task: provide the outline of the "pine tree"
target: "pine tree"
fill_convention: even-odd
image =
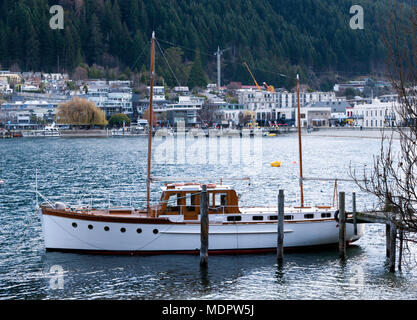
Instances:
[[[29,25],[27,38],[25,42],[25,65],[28,71],[29,70],[34,71],[39,70],[40,61],[39,48],[39,42],[36,35],[35,31],[32,25]]]
[[[193,64],[190,73],[187,84],[190,89],[192,89],[196,87],[206,87],[208,83],[208,81],[203,69],[202,62],[201,64],[200,52],[201,51],[197,50]]]
[[[88,55],[89,59],[88,59],[91,64],[94,63],[100,63],[102,59],[102,56],[104,52],[103,42],[103,38],[100,27],[99,21],[96,15],[93,13],[90,24],[90,33],[88,49]]]

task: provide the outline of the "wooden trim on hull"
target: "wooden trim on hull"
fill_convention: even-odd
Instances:
[[[134,217],[136,216],[128,217],[114,216],[110,215],[108,216],[102,215],[98,215],[83,213],[69,212],[61,210],[57,210],[48,208],[42,208],[42,214],[47,215],[60,217],[65,218],[82,220],[104,222],[128,223],[139,224],[186,224],[183,222],[175,222],[171,221],[167,218],[140,217]]]
[[[74,249],[46,248],[46,252],[57,252],[72,253],[85,254],[108,255],[141,255],[145,256],[154,255],[167,255],[171,254],[180,255],[200,255],[200,250],[165,250],[143,251],[134,251],[100,250]],[[253,248],[251,249],[228,249],[210,250],[208,251],[210,255],[229,255],[252,254],[275,253],[278,248]],[[285,252],[305,252],[328,248],[336,248],[338,243],[327,244],[310,246],[288,247],[283,248]],[[349,245],[357,240],[347,242],[347,245]]]

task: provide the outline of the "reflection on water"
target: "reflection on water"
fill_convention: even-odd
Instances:
[[[28,139],[0,140],[0,178],[6,182],[0,189],[0,218],[3,223],[0,235],[0,299],[98,299],[103,298],[126,299],[416,299],[416,270],[405,270],[401,273],[389,274],[385,265],[384,227],[377,225],[367,225],[365,236],[347,251],[347,262],[340,262],[336,247],[318,251],[285,253],[283,266],[279,267],[274,254],[223,256],[210,256],[208,269],[200,269],[198,256],[104,256],[56,253],[45,253],[40,220],[34,211],[35,169],[39,171],[39,190],[52,200],[92,202],[96,205],[107,203],[109,196],[112,204],[143,206],[145,198],[146,138],[113,139]],[[241,205],[276,205],[278,189],[284,189],[287,203],[298,203],[298,166],[297,141],[295,135],[263,139],[262,170],[253,175],[249,186],[245,181],[232,181],[241,196]],[[307,137],[304,141],[304,170],[306,176],[347,177],[348,165],[360,166],[371,163],[373,154],[377,153],[379,144],[378,140]],[[241,176],[243,167],[247,172],[251,165],[243,161],[238,164],[211,163],[177,164],[153,164],[153,174],[159,176],[200,176],[217,178]],[[305,184],[305,197],[309,202],[332,204],[333,183],[310,181]],[[357,192],[358,208],[372,207],[373,200],[361,193],[352,183],[339,183],[339,190],[347,192],[348,211],[351,191]],[[160,197],[159,184],[152,185],[154,202]],[[270,167],[271,161],[282,161],[282,168]],[[63,289],[53,289],[59,278],[63,279]],[[63,275],[52,272],[56,265],[62,267]]]

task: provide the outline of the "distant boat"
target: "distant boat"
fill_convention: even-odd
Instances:
[[[56,126],[55,123],[53,123],[49,126],[45,126],[45,127],[42,133],[43,133],[44,136],[53,137],[58,137],[60,136],[60,132]]]
[[[4,183],[4,181],[0,179],[0,185]]]

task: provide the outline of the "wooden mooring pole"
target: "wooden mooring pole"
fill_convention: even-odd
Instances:
[[[395,217],[396,216],[392,215],[389,222],[390,236],[390,241],[389,245],[390,249],[389,264],[389,268],[390,272],[395,272],[396,249],[397,227],[396,226]]]
[[[390,224],[388,223],[386,223],[386,234],[385,232],[386,238],[386,256],[388,260],[390,257]],[[392,207],[390,199],[390,194],[388,194],[385,200],[384,210],[388,215],[391,211],[392,213]]]
[[[208,265],[208,235],[209,231],[208,202],[207,185],[202,185],[202,191],[200,197],[200,218],[201,230],[200,237],[201,241],[200,254],[200,266],[204,267]]]
[[[346,221],[345,200],[345,192],[339,192],[339,254],[340,258],[344,260],[346,257]]]
[[[403,224],[403,219],[401,214],[399,214],[400,219],[399,234],[398,233],[399,241],[399,246],[398,265],[398,270],[401,271],[402,269],[402,260],[403,250],[404,234],[404,230],[402,226]],[[403,208],[403,203],[401,197],[399,205],[401,207],[397,210],[402,210]]]
[[[399,233],[399,240],[400,242],[399,247],[398,264],[398,270],[402,270],[402,260],[403,248],[404,232],[402,228],[400,228]]]
[[[356,194],[354,191],[352,194],[352,207],[353,217],[354,231],[354,235],[356,235],[358,234],[357,227],[357,218],[356,201]]]
[[[283,190],[279,190],[278,201],[278,210],[277,241],[277,259],[279,264],[282,264],[283,260],[284,235],[284,192]]]

